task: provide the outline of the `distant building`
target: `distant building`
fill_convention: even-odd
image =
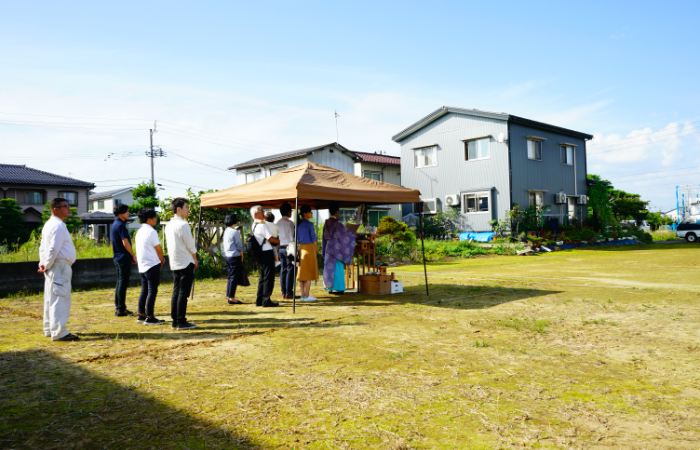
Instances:
[[[93,183],[46,172],[28,167],[24,165],[0,164],[0,198],[14,198],[23,210],[25,221],[30,228],[37,228],[41,222],[41,216],[46,203],[54,198],[59,197],[65,198],[71,207],[75,207],[80,215],[88,212],[88,192],[95,187]]]
[[[113,213],[114,206],[121,204],[131,205],[134,201],[132,195],[133,187],[128,187],[109,191],[89,194],[88,201],[88,213],[84,214],[81,218],[86,225],[87,234],[94,239],[108,241],[110,229],[115,217]],[[133,214],[127,226],[129,230],[139,229],[140,225]]]
[[[236,185],[241,185],[271,176],[289,168],[309,162],[320,164],[345,172],[393,184],[400,185],[400,158],[381,154],[351,151],[336,142],[323,145],[260,157],[227,168],[236,171]],[[369,224],[375,226],[381,218],[387,215],[400,218],[400,205],[388,205],[386,206],[373,206],[368,210]],[[355,209],[341,209],[341,220],[345,221],[354,213]],[[322,221],[328,216],[327,209],[320,212],[318,220]],[[279,219],[278,213],[274,212]]]

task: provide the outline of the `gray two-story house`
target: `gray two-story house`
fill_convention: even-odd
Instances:
[[[491,231],[490,220],[505,218],[505,212],[516,204],[525,209],[532,205],[551,205],[546,215],[556,217],[562,222],[575,218],[584,219],[587,213],[586,202],[586,141],[592,139],[591,135],[507,114],[443,106],[392,137],[401,147],[401,164],[402,184],[407,187],[420,190],[424,204],[424,213],[431,214],[445,208],[458,208],[461,214],[463,231]],[[403,213],[416,212],[416,205],[404,205]]]

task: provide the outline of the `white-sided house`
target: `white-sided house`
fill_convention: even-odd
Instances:
[[[434,213],[443,208],[458,208],[462,216],[462,228],[466,231],[491,231],[490,220],[505,218],[505,211],[517,204],[523,209],[535,204],[552,205],[549,214],[563,223],[574,218],[584,220],[587,215],[587,198],[586,141],[592,139],[591,135],[507,114],[443,106],[395,135],[392,139],[401,145],[401,173],[404,187],[421,190],[426,212]],[[405,205],[404,214],[414,211],[416,205]]]
[[[374,152],[374,153],[354,151],[360,161],[355,162],[354,171],[355,175],[400,186],[401,184],[401,158],[397,156],[393,156],[382,153]],[[371,226],[377,226],[382,217],[389,216],[399,220],[401,219],[401,205],[388,205],[384,206],[375,206],[370,209],[368,215],[368,221]],[[343,209],[341,212],[341,221],[345,222],[354,212],[354,209],[350,210]]]
[[[122,204],[130,205],[134,202],[132,194],[134,187],[129,187],[108,191],[95,193],[91,193],[88,197],[88,213],[81,216],[81,218],[86,225],[87,234],[94,239],[108,241],[110,229],[114,219],[113,209],[115,205]],[[126,226],[130,230],[137,230],[140,226],[138,219],[133,214]]]
[[[289,168],[309,162],[320,164],[348,173],[362,176],[364,170],[368,178],[378,179],[376,173],[381,173],[385,160],[377,164],[369,160],[365,162],[358,152],[351,151],[338,143],[330,143],[323,145],[261,157],[237,164],[227,169],[236,171],[236,185],[240,185],[273,175]],[[368,211],[370,224],[375,226],[382,217],[388,214],[391,209],[387,206],[373,207]],[[399,184],[398,167],[394,162],[400,158],[391,157],[395,175],[388,169],[383,170],[387,179],[382,181]],[[341,220],[347,220],[354,212],[354,210],[341,210]],[[320,210],[317,221],[321,223],[328,217],[328,210]],[[271,210],[278,220],[280,216],[278,210]],[[401,217],[397,212],[396,216]]]

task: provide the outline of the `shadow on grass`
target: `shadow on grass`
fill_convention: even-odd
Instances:
[[[699,247],[680,240],[678,244],[639,244],[631,245],[609,246],[580,247],[571,250],[582,251],[595,251],[618,252],[624,252],[646,250],[663,250],[696,249]]]
[[[0,353],[0,396],[3,400],[0,405],[0,440],[2,448],[53,449],[79,448],[154,449],[238,449],[265,448],[261,444],[251,441],[242,431],[226,425],[218,425],[192,416],[182,409],[176,409],[150,397],[129,386],[125,386],[85,370],[48,353],[39,351]],[[193,408],[192,399],[182,399],[176,394],[172,399],[174,403]]]
[[[404,293],[388,295],[369,295],[353,293],[346,293],[342,295],[336,295],[326,294],[313,304],[321,306],[341,306],[384,307],[392,305],[414,305],[418,306],[427,304],[431,306],[460,309],[480,309],[487,308],[510,302],[561,293],[562,291],[528,288],[512,288],[459,284],[441,284],[429,283],[430,296],[426,296],[425,285],[417,285],[404,287]]]

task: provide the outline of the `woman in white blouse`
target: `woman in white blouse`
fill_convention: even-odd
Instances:
[[[235,227],[238,222],[237,214],[228,214],[225,218],[224,223],[227,227],[223,236],[223,251],[227,265],[228,272],[227,295],[229,305],[243,304],[243,302],[235,298],[236,290],[243,268],[243,243],[239,232]]]

